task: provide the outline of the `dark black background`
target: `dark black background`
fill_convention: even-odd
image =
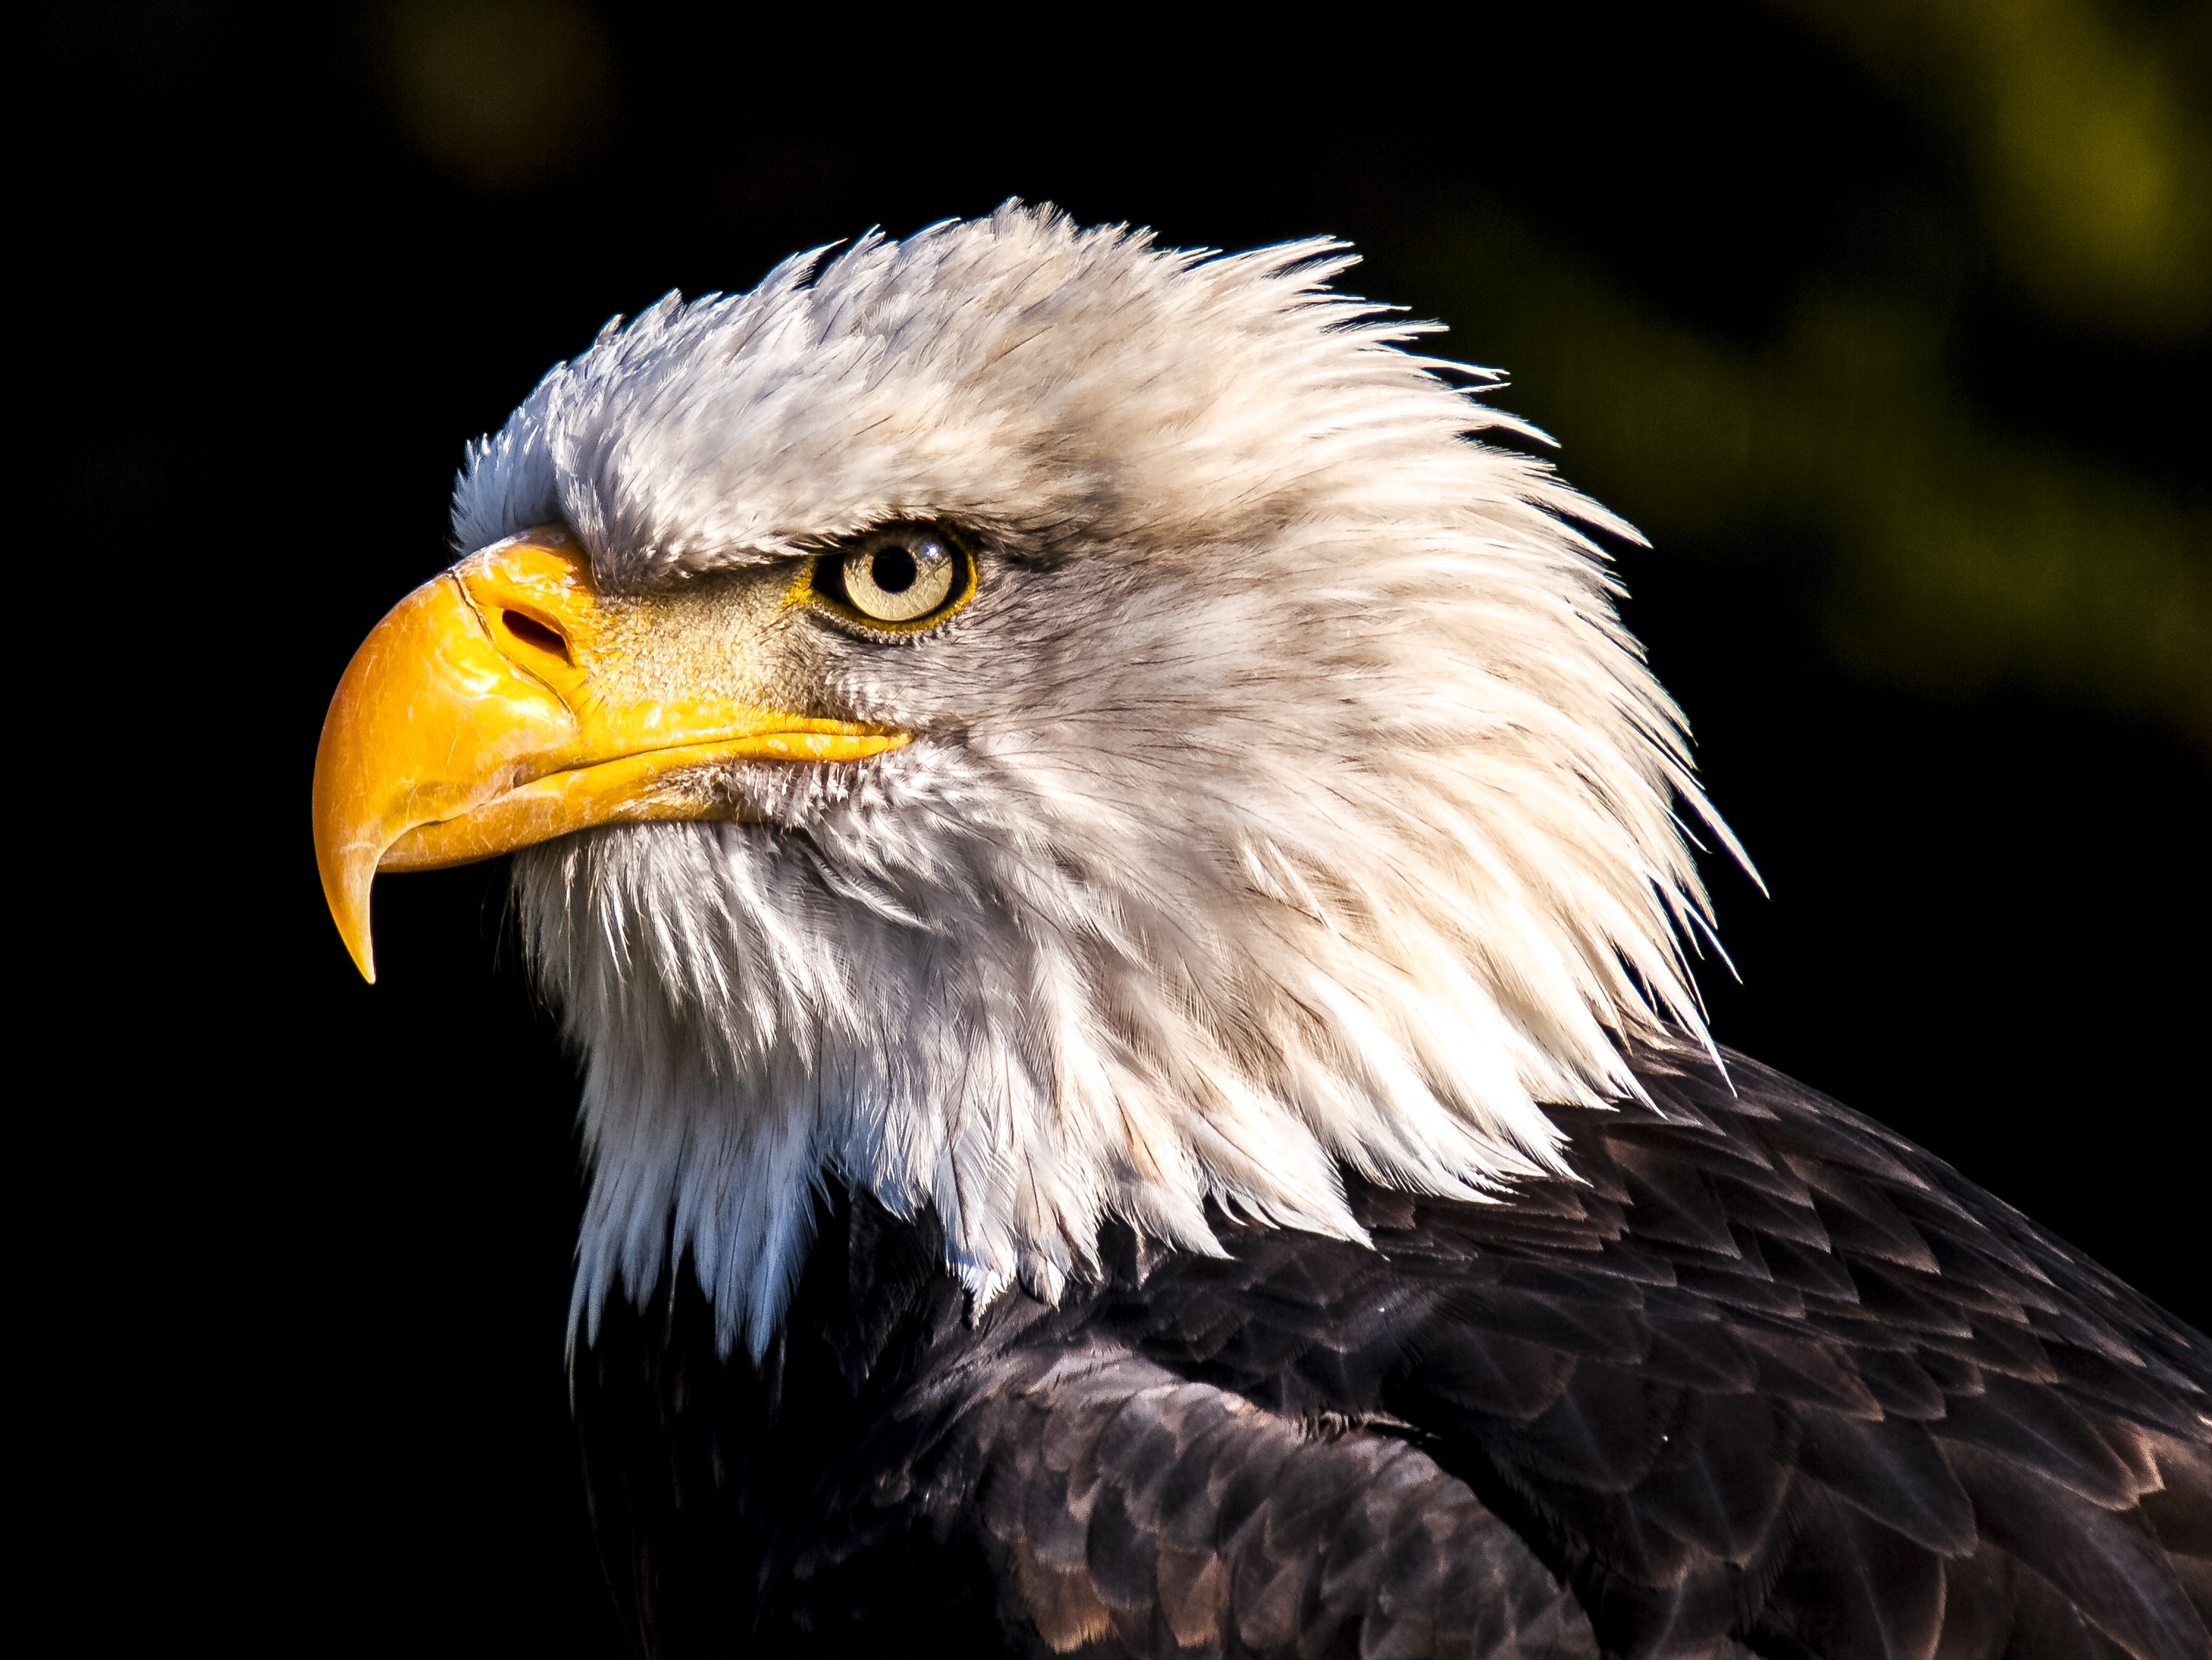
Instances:
[[[1368,251],[1354,285],[1453,324],[1448,351],[1492,362],[1480,292],[1437,283],[1424,226],[1504,217],[1652,316],[1751,350],[1813,277],[1863,258],[1838,204],[1893,185],[1965,222],[1972,185],[1941,127],[1783,14],[1725,3],[1700,9],[1467,9],[1448,27],[1355,19],[1348,35],[1285,47],[1290,21],[1255,14],[1221,30],[1102,13],[1010,15],[988,40],[823,15],[801,36],[743,12],[639,5],[575,23],[557,7],[481,132],[424,115],[393,44],[421,11],[77,6],[41,18],[24,79],[51,117],[17,158],[32,282],[15,325],[38,377],[33,517],[17,565],[18,651],[52,666],[33,705],[65,722],[18,821],[17,883],[48,1069],[30,1163],[55,1217],[26,1247],[49,1385],[74,1409],[52,1540],[65,1558],[131,1565],[83,1614],[325,1651],[611,1652],[567,1431],[562,1345],[578,1184],[572,1073],[514,968],[499,866],[380,884],[377,987],[358,981],[325,916],[307,831],[307,784],[323,705],[355,644],[393,599],[445,562],[445,500],[462,440],[496,425],[547,365],[665,290],[745,287],[783,253],[878,224],[895,234],[1019,196],[1227,248],[1329,231]],[[1630,619],[1696,727],[1701,769],[1772,890],[1710,866],[1740,985],[1714,964],[1702,976],[1719,1037],[1882,1117],[2200,1323],[2207,733],[2186,716],[2005,674],[1954,686],[1853,668],[1832,632],[1832,564],[1816,525],[1675,528],[1621,477],[1589,476],[1563,422],[1564,472],[1655,532],[1654,550],[1621,549]],[[2201,438],[2184,404],[2203,343],[2114,338],[2039,315],[1970,243],[1945,376],[1984,427],[2094,457],[2205,520]],[[2057,403],[2032,365],[2057,362],[2082,395]],[[1528,373],[1504,404],[1557,419]]]

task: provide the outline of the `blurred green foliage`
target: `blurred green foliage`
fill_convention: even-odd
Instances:
[[[2047,338],[2202,362],[2212,321],[2212,6],[2128,10],[2071,0],[1773,0],[1773,9],[1829,46],[1927,124],[1967,182],[1972,221],[1947,223],[1942,202],[1910,192],[1832,204],[1834,252],[1814,263],[1776,327],[1752,344],[1670,315],[1606,265],[1495,198],[1406,228],[1395,259],[1454,327],[1455,349],[1512,374],[1509,401],[1563,440],[1562,471],[1632,517],[1663,550],[1800,564],[1830,651],[1848,668],[1926,693],[1973,696],[2010,685],[2167,723],[2212,745],[2212,465],[2184,483],[2016,423],[1996,418],[1960,371],[1969,284],[2010,294]],[[2200,410],[2185,406],[2081,410],[2083,423],[2192,423],[2183,450],[2212,459]],[[2048,410],[2065,409],[2067,363],[2048,367]]]
[[[2205,76],[2212,72],[2212,9],[2200,4],[2172,8],[2160,20],[2070,0],[1779,0],[1780,9],[1820,32],[1945,126],[1970,155],[1984,216],[1996,250],[2045,305],[2083,327],[2178,344],[2202,338],[2212,319],[2212,124],[2207,121]]]
[[[2203,519],[2141,482],[2075,453],[1995,433],[1956,399],[1942,366],[1942,308],[1914,295],[1830,290],[1803,295],[1778,338],[1759,351],[1735,348],[1656,314],[1508,216],[1492,214],[1431,224],[1409,240],[1431,294],[1464,296],[1447,314],[1470,319],[1457,343],[1484,360],[1513,366],[1511,403],[1566,440],[1561,468],[1614,503],[1632,502],[1643,529],[1664,547],[1813,560],[1830,645],[1853,666],[1926,690],[1971,693],[2009,682],[2172,720],[2212,740],[2212,572]]]

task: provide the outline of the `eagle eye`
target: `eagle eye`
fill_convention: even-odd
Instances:
[[[946,531],[937,526],[896,525],[880,528],[819,556],[812,563],[807,585],[811,597],[830,602],[831,608],[870,628],[902,632],[915,631],[934,624],[963,604],[975,589],[975,577],[973,558]]]

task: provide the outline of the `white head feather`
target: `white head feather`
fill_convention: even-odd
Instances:
[[[514,879],[534,964],[587,1061],[582,1110],[593,1171],[574,1306],[589,1326],[617,1282],[639,1299],[687,1249],[728,1342],[770,1341],[807,1247],[815,1186],[849,1179],[902,1214],[934,1206],[955,1269],[980,1302],[1016,1280],[1048,1299],[1088,1268],[1109,1215],[1184,1250],[1216,1251],[1204,1207],[1356,1239],[1338,1165],[1411,1190],[1473,1197],[1559,1162],[1544,1102],[1599,1103],[1635,1091],[1619,1040],[1670,1023],[1704,1035],[1680,943],[1708,909],[1673,802],[1735,846],[1692,781],[1681,720],[1615,616],[1603,555],[1577,525],[1634,533],[1535,461],[1466,435],[1486,427],[1528,432],[1397,345],[1426,331],[1325,287],[1352,258],[1327,240],[1212,258],[1011,205],[989,219],[790,259],[747,295],[664,301],[550,373],[500,434],[473,448],[453,514],[464,549],[557,517],[581,535],[604,586],[648,587],[720,568],[793,557],[886,520],[942,520],[968,527],[983,550],[977,599],[935,635],[890,647],[823,635],[813,707],[912,729],[910,746],[842,769],[740,768],[724,786],[773,821],[609,826],[520,854]]]

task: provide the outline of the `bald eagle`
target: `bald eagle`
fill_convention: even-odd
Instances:
[[[359,649],[328,713],[315,773],[314,832],[331,911],[368,975],[373,877],[507,854],[530,963],[580,1057],[590,1184],[569,1320],[571,1389],[595,1530],[627,1629],[645,1654],[1359,1655],[2203,1658],[2212,1606],[2212,1354],[2204,1338],[1905,1140],[1708,1038],[1686,954],[1711,932],[1692,830],[1743,857],[1694,779],[1683,721],[1620,623],[1597,531],[1635,533],[1498,433],[1541,436],[1480,398],[1492,379],[1411,350],[1425,330],[1329,286],[1352,257],[1325,240],[1223,258],[1012,204],[992,217],[793,258],[744,295],[665,300],[556,368],[465,464],[453,508],[459,562],[401,602]]]

